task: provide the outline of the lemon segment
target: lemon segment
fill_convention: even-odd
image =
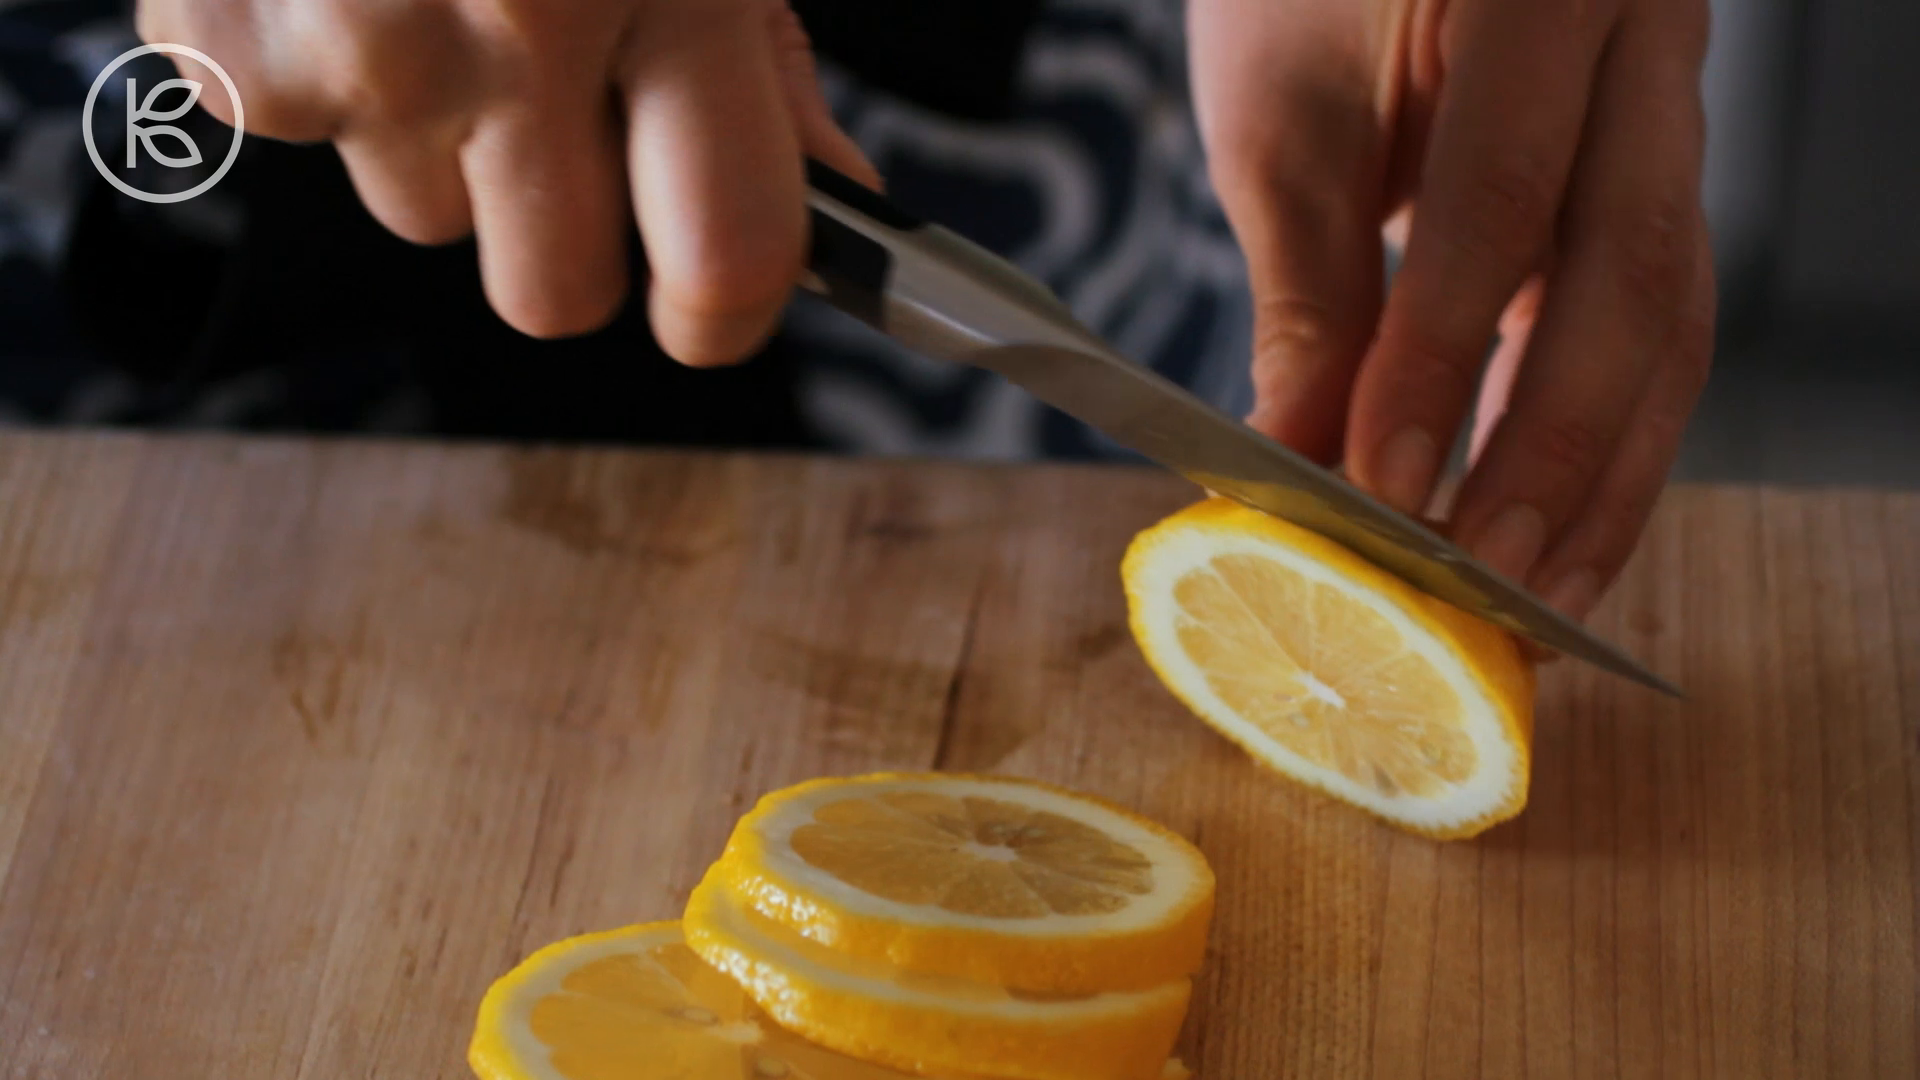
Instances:
[[[1029,781],[972,776],[885,774],[809,782],[770,795],[740,821],[715,872],[752,912],[852,959],[890,964],[903,970],[1044,994],[1077,994],[1154,988],[1190,976],[1202,963],[1213,903],[1214,877],[1201,852],[1170,830],[1106,803]]]
[[[1428,596],[1319,535],[1223,499],[1210,499],[1173,515],[1136,536],[1121,567],[1133,633],[1147,661],[1165,685],[1196,714],[1266,766],[1409,830],[1438,837],[1470,836],[1519,812],[1525,803],[1530,760],[1534,670],[1507,633]]]
[[[996,985],[943,976],[908,973],[883,961],[852,957],[812,940],[750,908],[731,892],[723,866],[716,865],[691,895],[683,922],[688,943],[708,964],[725,973],[784,1028],[847,1055],[922,1075],[967,1073],[1013,1080],[1155,1080],[1169,1071],[1168,1057],[1183,1022],[1190,994],[1187,978],[1146,990],[1076,996],[1026,994]]]

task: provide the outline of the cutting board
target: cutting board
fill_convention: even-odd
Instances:
[[[1035,776],[1119,800],[1196,840],[1221,878],[1214,940],[1181,1052],[1205,1080],[1323,1077],[1918,1076],[1915,866],[1920,766],[1920,496],[1695,488],[1672,491],[1596,627],[1690,691],[1680,703],[1564,662],[1543,674],[1532,804],[1520,819],[1471,842],[1439,844],[1404,836],[1260,772],[1162,691],[1130,642],[1115,568],[1129,536],[1194,494],[1167,475],[1121,467],[1016,467],[386,443],[16,434],[0,437],[0,1074],[10,1078],[460,1078],[475,1005],[489,982],[533,948],[565,935],[673,916],[737,816],[765,791],[812,776],[930,767]]]

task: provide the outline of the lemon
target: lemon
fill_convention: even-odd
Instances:
[[[684,943],[678,922],[660,922],[568,939],[542,949],[494,984],[483,1000],[468,1060],[481,1080],[824,1080],[906,1080],[901,1073],[847,1058],[804,1041],[773,1024],[729,978],[706,965]]]
[[[848,957],[752,910],[731,891],[721,865],[716,865],[691,895],[683,922],[688,944],[707,962],[731,977],[784,1028],[850,1056],[925,1075],[971,1073],[1010,1080],[1155,1080],[1171,1070],[1166,1062],[1184,1019],[1191,986],[1185,978],[1147,990],[1075,996],[1031,996],[993,985],[941,976],[916,975],[883,962]]]
[[[1518,813],[1526,804],[1532,730],[1533,670],[1508,633],[1429,597],[1325,537],[1217,497],[1182,510],[1136,536],[1121,566],[1133,634],[1157,677],[1192,711],[1267,767],[1415,833],[1445,838],[1471,836]]]
[[[750,911],[852,959],[888,964],[916,975],[944,976],[1027,993],[1074,994],[1153,989],[1189,977],[1202,963],[1213,902],[1214,876],[1201,852],[1166,828],[1106,803],[1036,783],[997,777],[883,774],[808,782],[770,795],[739,822],[715,872]]]
[[[495,983],[483,1000],[469,1054],[470,1066],[481,1080],[916,1080],[910,1074],[856,1060],[803,1040],[774,1024],[731,979],[707,965],[685,945],[678,922],[658,922],[568,939],[541,949]],[[1162,1080],[1183,1080],[1190,1075],[1178,1061],[1164,1063]],[[967,1074],[949,1074],[949,1080],[970,1080]]]

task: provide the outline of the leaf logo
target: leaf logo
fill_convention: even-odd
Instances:
[[[244,111],[237,88],[225,71],[206,54],[184,45],[156,43],[127,50],[105,67],[95,79],[81,114],[82,137],[89,155],[100,174],[119,191],[143,202],[171,203],[193,198],[220,182],[237,158],[244,133]],[[149,192],[136,188],[107,166],[94,140],[93,112],[102,88],[117,69],[137,57],[155,53],[190,58],[214,73],[230,101],[235,135],[224,159],[211,176],[185,191],[163,193]],[[125,78],[127,114],[124,127],[126,151],[125,169],[136,169],[142,154],[169,168],[190,168],[203,163],[202,151],[187,132],[170,122],[181,119],[199,102],[206,85],[187,78],[164,79],[141,95],[136,78]],[[170,106],[163,103],[163,97],[177,89],[185,94]]]
[[[144,148],[147,154],[163,164],[177,168],[191,167],[201,163],[202,158],[197,144],[180,128],[168,124],[140,125],[141,120],[164,121],[179,119],[197,103],[203,87],[201,83],[182,78],[164,80],[150,90],[137,107],[133,103],[137,98],[137,80],[129,77],[127,81],[128,92],[127,141],[127,169],[137,167],[139,149]],[[165,91],[183,87],[187,92],[185,100],[176,107],[163,113],[156,110],[156,101]],[[169,155],[157,146],[155,140],[162,135],[171,136],[182,144],[188,153],[184,156]]]

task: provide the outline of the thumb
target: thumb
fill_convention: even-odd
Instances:
[[[882,188],[881,176],[855,142],[838,125],[820,87],[811,41],[798,17],[783,0],[771,4],[771,30],[782,84],[805,153],[874,190]]]
[[[1327,41],[1328,29],[1297,14],[1302,5],[1277,5],[1255,0],[1203,0],[1190,7],[1196,105],[1215,189],[1247,261],[1254,316],[1253,427],[1326,464],[1339,455],[1353,380],[1373,334],[1382,301],[1384,259],[1380,235],[1384,158],[1366,57]]]

